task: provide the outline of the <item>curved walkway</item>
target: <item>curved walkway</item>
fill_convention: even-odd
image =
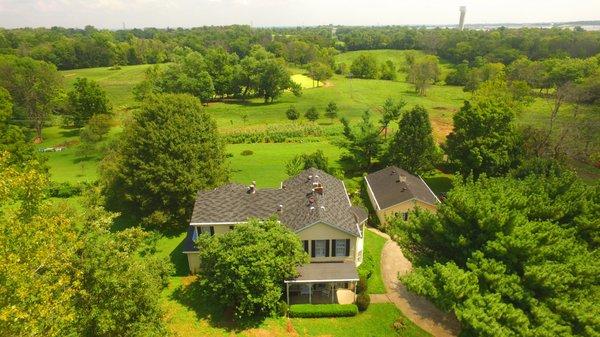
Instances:
[[[426,299],[411,292],[409,292],[403,284],[399,282],[398,276],[407,274],[412,268],[412,264],[404,256],[399,246],[386,234],[374,228],[367,228],[372,232],[387,239],[382,251],[381,262],[381,271],[387,294],[383,295],[371,295],[372,302],[385,302],[385,297],[392,302],[413,322],[426,331],[437,337],[457,337],[460,331],[460,325],[454,315],[446,313],[438,309],[430,302]]]

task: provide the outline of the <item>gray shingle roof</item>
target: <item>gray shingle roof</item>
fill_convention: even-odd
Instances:
[[[272,215],[277,214],[281,222],[294,231],[299,231],[317,222],[325,223],[357,236],[362,236],[359,224],[367,218],[366,211],[351,205],[342,181],[318,169],[312,168],[306,170],[282,183],[282,188],[277,189],[269,188],[262,189],[257,187],[254,193],[250,193],[249,187],[239,184],[230,184],[211,190],[198,192],[191,219],[191,223],[233,223],[246,221],[250,218],[266,218]],[[323,188],[323,193],[312,191],[318,182]],[[278,205],[282,205],[280,212]]]
[[[374,195],[380,209],[384,209],[394,205],[414,198],[430,204],[435,204],[439,202],[435,194],[431,191],[426,183],[419,177],[411,174],[395,166],[391,166],[370,174],[365,177],[365,178]],[[406,177],[406,182],[401,182],[399,178],[400,174]]]

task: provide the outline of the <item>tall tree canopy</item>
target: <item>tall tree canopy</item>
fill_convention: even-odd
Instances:
[[[308,262],[308,256],[305,252],[297,236],[275,219],[270,219],[265,221],[254,220],[244,224],[235,225],[234,229],[222,235],[215,236],[201,235],[198,239],[197,245],[201,248],[199,253],[201,268],[199,272],[198,285],[204,294],[218,301],[221,305],[231,307],[234,311],[236,316],[242,318],[273,313],[282,294],[283,281],[297,276],[297,266]]]
[[[600,281],[600,258],[598,248],[600,241],[600,188],[584,184],[573,173],[542,169],[520,171],[521,180],[511,177],[487,178],[461,183],[449,192],[446,200],[439,206],[436,214],[418,210],[406,221],[396,218],[391,226],[392,235],[400,244],[416,268],[403,281],[410,290],[429,297],[445,310],[453,310],[461,322],[464,336],[596,336],[600,328],[600,314],[598,285]],[[527,171],[539,173],[528,176]]]
[[[56,100],[60,91],[62,78],[54,65],[41,61],[36,61],[27,57],[18,57],[5,55],[0,57],[0,86],[9,91],[16,109],[14,110],[20,115],[16,116],[21,119],[27,119],[32,128],[34,128],[38,140],[42,141],[42,129],[48,117],[56,107]]]
[[[429,116],[427,110],[423,107],[418,105],[409,111],[404,113],[398,124],[398,130],[395,135],[389,146],[387,156],[387,160],[389,164],[396,165],[412,173],[418,174],[422,174],[432,170],[439,159],[439,157],[433,137],[431,124],[429,120]]]
[[[77,78],[73,84],[73,89],[67,93],[67,98],[69,105],[68,111],[75,127],[82,127],[92,116],[100,114],[108,114],[112,111],[112,107],[106,95],[106,93],[97,82],[83,78]]]
[[[225,161],[224,147],[217,132],[216,123],[202,107],[197,99],[189,95],[173,94],[165,94],[149,97],[144,101],[140,110],[134,113],[133,120],[125,129],[116,151],[107,155],[102,166],[104,181],[111,200],[110,205],[118,210],[123,210],[144,219],[147,224],[159,225],[182,226],[189,217],[196,192],[201,189],[217,186],[228,179],[228,171]]]
[[[44,192],[48,182],[46,175],[37,170],[38,164],[29,161],[13,165],[9,153],[0,153],[0,247],[0,278],[2,282],[0,289],[0,330],[4,336],[160,336],[167,334],[162,322],[162,311],[160,305],[160,293],[172,268],[168,261],[151,255],[139,255],[153,248],[146,239],[149,234],[139,229],[128,229],[118,233],[109,232],[113,216],[93,202],[96,198],[85,199],[86,214],[80,214],[64,203],[56,204],[44,199]]]
[[[501,81],[488,82],[480,89],[476,91],[471,101],[466,101],[460,111],[453,116],[454,128],[447,138],[445,149],[449,159],[464,176],[471,174],[478,176],[483,173],[492,176],[504,174],[511,168],[518,164],[520,157],[520,139],[515,131],[514,122],[515,116],[521,105],[516,101],[505,82]]]

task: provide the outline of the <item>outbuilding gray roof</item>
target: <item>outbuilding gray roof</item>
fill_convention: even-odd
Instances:
[[[365,176],[365,179],[375,198],[377,205],[373,205],[377,209],[384,209],[411,199],[416,199],[433,205],[439,202],[439,200],[424,181],[419,177],[411,174],[406,171],[395,166],[391,166]]]
[[[255,188],[253,193],[251,187],[233,183],[211,190],[198,192],[191,219],[191,224],[202,224],[235,223],[244,222],[251,218],[259,218],[264,219],[276,214],[281,222],[294,231],[298,232],[311,225],[320,222],[325,223],[356,236],[362,236],[360,225],[367,217],[367,212],[351,204],[344,185],[342,181],[318,169],[310,168],[283,182],[280,188]],[[314,190],[318,186],[322,187],[322,193]]]

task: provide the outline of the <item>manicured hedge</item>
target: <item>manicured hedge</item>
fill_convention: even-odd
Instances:
[[[340,305],[342,304],[296,304],[290,306],[288,312],[290,317],[306,318],[329,317],[348,317],[357,315],[358,309],[356,305],[352,304]]]

